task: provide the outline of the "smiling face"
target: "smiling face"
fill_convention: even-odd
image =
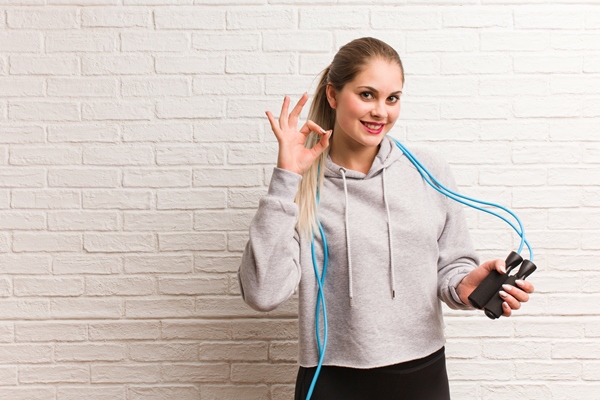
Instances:
[[[330,106],[336,110],[336,120],[332,142],[332,149],[336,147],[361,151],[366,150],[375,154],[383,138],[395,124],[400,112],[400,96],[402,92],[403,81],[402,70],[398,64],[376,58],[369,62],[360,73],[337,92],[330,84],[327,88],[327,95]]]

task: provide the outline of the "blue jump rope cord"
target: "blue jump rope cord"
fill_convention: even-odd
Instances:
[[[402,151],[426,182],[434,189],[445,196],[462,204],[497,217],[504,221],[515,230],[521,239],[518,251],[519,255],[526,244],[530,257],[530,261],[533,261],[534,255],[531,247],[525,236],[523,224],[517,215],[509,209],[498,204],[479,200],[457,193],[447,188],[443,185],[417,160],[415,156],[398,141],[392,138],[398,148]],[[311,238],[311,252],[313,265],[318,287],[318,291],[316,305],[316,338],[319,355],[319,359],[317,367],[307,394],[306,400],[310,400],[319,375],[321,370],[327,344],[328,326],[324,294],[323,289],[328,261],[328,248],[323,228],[317,217],[317,223],[320,235],[323,243],[324,255],[324,261],[322,273],[319,273],[315,250],[314,233]],[[503,210],[516,220],[518,227],[502,215],[487,209],[478,206],[470,202],[497,208]],[[323,324],[323,343],[321,343],[320,332],[320,313],[322,304]],[[316,201],[318,206],[320,198],[320,194],[317,189]]]

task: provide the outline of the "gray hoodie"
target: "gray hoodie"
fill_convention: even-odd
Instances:
[[[359,368],[371,368],[390,365],[423,357],[441,348],[445,343],[440,299],[453,309],[471,308],[461,302],[455,290],[459,282],[478,265],[478,259],[472,245],[461,205],[447,198],[428,186],[416,169],[388,137],[384,139],[368,174],[343,169],[328,158],[318,212],[329,247],[329,262],[324,287],[329,327],[328,344],[323,364]],[[311,238],[299,234],[295,227],[298,216],[298,207],[294,202],[301,176],[292,172],[275,168],[267,195],[262,199],[250,227],[250,238],[246,246],[239,271],[239,279],[244,301],[256,310],[267,311],[274,309],[299,290],[299,364],[305,367],[318,365],[318,353],[315,335],[315,312],[317,288],[311,253]],[[418,151],[414,154],[442,184],[453,190],[456,186],[447,164],[429,152]],[[315,243],[319,272],[323,265],[323,242],[316,232]]]

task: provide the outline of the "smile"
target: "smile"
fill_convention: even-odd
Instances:
[[[383,128],[386,125],[383,123],[378,123],[370,122],[360,121],[369,133],[374,134],[378,134],[382,132]]]

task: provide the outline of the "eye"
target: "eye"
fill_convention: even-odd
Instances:
[[[391,95],[393,96],[388,97],[388,102],[393,103],[395,103],[399,101],[400,100],[399,96],[395,95]]]
[[[360,93],[361,98],[366,99],[373,99],[373,94],[371,92],[365,91]]]

